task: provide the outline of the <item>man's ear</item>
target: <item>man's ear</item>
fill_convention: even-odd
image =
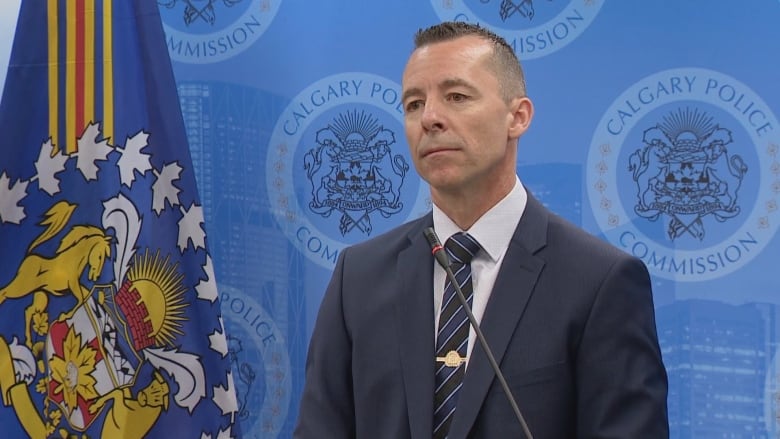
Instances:
[[[527,131],[531,123],[533,116],[534,110],[532,101],[527,97],[520,97],[516,98],[513,98],[509,105],[511,118],[509,128],[509,138],[518,138]]]

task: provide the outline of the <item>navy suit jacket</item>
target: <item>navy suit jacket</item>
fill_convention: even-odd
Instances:
[[[550,438],[668,438],[667,379],[658,344],[649,275],[643,263],[555,216],[529,195],[527,206],[510,243],[480,325],[535,439]],[[342,438],[391,439],[431,439],[433,426],[434,360],[433,257],[422,230],[433,225],[431,214],[342,251],[321,305],[310,344],[306,367],[306,381],[294,437],[300,439]],[[448,438],[521,438],[523,432],[479,343],[474,345]]]

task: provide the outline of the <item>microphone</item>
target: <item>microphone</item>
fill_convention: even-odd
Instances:
[[[432,253],[438,263],[445,271],[447,277],[454,287],[457,296],[467,315],[469,321],[476,334],[480,344],[484,351],[495,374],[504,392],[525,435],[529,439],[533,439],[533,437],[510,389],[479,326],[455,277],[450,267],[451,263],[448,256],[441,243],[433,227],[429,227],[424,230],[424,234],[431,248]]]

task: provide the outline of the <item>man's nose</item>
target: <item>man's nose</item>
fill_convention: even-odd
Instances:
[[[445,129],[444,119],[441,106],[436,102],[432,100],[427,100],[422,113],[421,121],[423,128],[428,131],[440,131]]]

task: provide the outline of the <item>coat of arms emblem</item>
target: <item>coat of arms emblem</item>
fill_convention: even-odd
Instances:
[[[718,221],[722,222],[739,215],[738,191],[748,168],[740,155],[730,153],[727,147],[733,142],[730,130],[712,123],[712,118],[700,113],[681,110],[676,114],[666,117],[664,122],[645,130],[643,137],[644,146],[630,155],[628,168],[637,187],[637,203],[634,210],[640,216],[656,222],[663,214],[670,218],[666,234],[672,241],[686,234],[702,241],[705,236],[704,218],[711,215]]]
[[[325,218],[335,210],[342,214],[339,225],[342,237],[356,228],[368,236],[372,233],[371,214],[376,210],[385,218],[402,210],[401,190],[409,165],[400,154],[393,154],[391,147],[395,142],[394,133],[380,125],[376,119],[367,114],[355,112],[340,115],[333,123],[317,132],[316,137],[317,146],[304,155],[304,167],[312,187],[309,209]]]

